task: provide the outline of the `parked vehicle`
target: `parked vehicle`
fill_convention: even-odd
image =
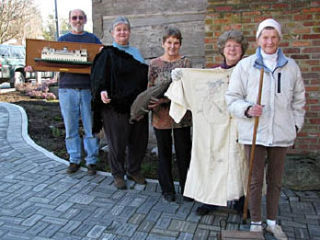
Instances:
[[[16,84],[23,83],[32,79],[36,79],[36,73],[24,72],[25,62],[25,46],[0,45],[0,83],[6,82],[10,82],[10,87],[15,87]],[[54,76],[52,72],[48,72],[44,73],[41,73],[41,77],[49,78]]]

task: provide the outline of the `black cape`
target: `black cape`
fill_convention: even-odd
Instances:
[[[131,55],[112,46],[104,46],[100,53],[98,53],[94,59],[90,74],[91,82],[92,104],[93,118],[93,132],[96,133],[100,131],[102,127],[102,123],[101,112],[103,108],[113,108],[115,112],[124,113],[130,113],[130,109],[131,105],[137,96],[147,88],[148,78],[148,66],[145,64],[138,61]],[[111,101],[109,104],[104,104],[101,100],[100,92],[106,90]]]

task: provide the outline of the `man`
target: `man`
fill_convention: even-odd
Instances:
[[[88,169],[88,174],[92,175],[96,174],[96,164],[98,152],[98,141],[92,132],[91,92],[90,89],[90,76],[87,74],[61,73],[59,83],[59,99],[61,111],[64,121],[66,132],[66,146],[69,157],[70,164],[67,170],[68,173],[75,173],[80,168],[81,156],[81,140],[79,134],[79,120],[81,117],[84,133],[83,143],[86,154],[85,158]],[[101,44],[101,41],[93,34],[84,31],[84,26],[87,22],[87,18],[85,12],[79,9],[74,9],[69,12],[69,23],[71,27],[71,31],[58,39],[57,41],[94,43]]]

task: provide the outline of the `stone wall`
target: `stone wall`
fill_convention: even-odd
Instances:
[[[212,0],[208,0],[208,4],[207,13],[205,21],[205,46],[206,66],[209,67],[217,63],[221,62],[222,58],[217,51],[217,38],[225,31],[231,29],[239,29],[247,36],[250,41],[250,46],[247,55],[252,54],[256,48],[255,39],[255,33],[259,22],[266,18],[272,17],[281,23],[283,30],[283,39],[281,43],[281,47],[286,55],[292,58],[297,62],[301,69],[305,84],[307,101],[305,125],[296,141],[295,148],[289,151],[293,153],[320,153],[320,52],[320,1],[302,0],[291,1],[289,0],[252,0],[244,1],[236,0],[232,1]]]
[[[112,40],[109,32],[111,23],[116,16],[123,15],[129,18],[132,26],[130,44],[139,48],[146,60],[160,56],[164,52],[161,46],[163,30],[167,26],[176,26],[181,30],[183,38],[181,53],[186,56],[190,57],[196,67],[204,67],[204,46],[203,42],[204,36],[204,21],[207,4],[207,0],[179,0],[175,1],[169,0],[136,0],[132,1],[128,0],[93,0],[93,27],[94,33],[98,35],[102,40],[104,44],[110,44]]]

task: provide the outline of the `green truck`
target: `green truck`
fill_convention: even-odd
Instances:
[[[35,73],[26,72],[24,71],[25,63],[25,46],[1,45],[0,43],[0,83],[9,82],[12,89],[17,84],[26,82],[36,78]],[[42,78],[49,78],[53,77],[53,72],[42,72],[41,75]]]

